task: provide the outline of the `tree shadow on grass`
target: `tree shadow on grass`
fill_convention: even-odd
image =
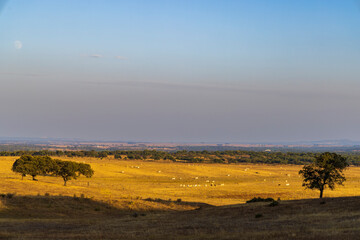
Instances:
[[[117,218],[133,216],[144,216],[149,213],[160,213],[178,211],[183,211],[206,208],[213,206],[205,203],[195,202],[185,202],[180,199],[174,200],[153,199],[149,198],[145,199],[124,199],[104,201],[95,200],[91,198],[72,196],[52,196],[48,194],[44,196],[39,196],[28,195],[24,196],[8,193],[6,194],[0,194],[0,219],[8,218],[27,219],[31,218],[46,219],[60,219],[64,218],[71,219],[89,218],[87,219],[104,218]]]
[[[174,200],[168,199],[170,200],[166,200],[158,198],[152,199],[154,198],[148,198],[143,200],[146,200],[144,201],[160,203],[162,204],[169,205],[173,204],[183,206],[191,206],[196,208],[213,207],[213,205],[207,204],[208,203],[196,202],[191,202],[183,201],[180,199]]]
[[[120,209],[108,203],[83,197],[57,196],[17,196],[16,194],[7,194],[0,194],[0,218],[50,218],[48,219],[57,218],[88,218],[105,216],[108,217],[119,217],[131,214],[128,210]]]

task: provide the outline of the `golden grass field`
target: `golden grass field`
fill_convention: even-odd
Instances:
[[[12,172],[11,167],[17,157],[0,157],[0,193],[17,193],[13,198],[0,198],[0,239],[26,239],[31,238],[54,239],[137,239],[141,237],[148,239],[287,239],[352,239],[360,233],[360,198],[346,198],[328,199],[325,205],[321,205],[319,200],[282,201],[302,199],[318,198],[318,191],[304,190],[298,173],[302,166],[286,165],[222,164],[194,164],[152,161],[138,161],[86,158],[63,158],[61,159],[90,163],[95,172],[94,176],[90,179],[83,177],[68,182],[68,186],[63,186],[62,178],[37,176],[38,181],[32,181],[30,175],[21,180],[21,176]],[[338,186],[335,191],[325,190],[324,197],[352,197],[360,195],[360,167],[350,167],[345,173],[347,180],[344,186]],[[270,208],[267,203],[241,204],[254,197],[281,199],[280,206]],[[258,219],[253,217],[258,213],[264,216]],[[148,201],[147,198],[167,200]],[[134,217],[135,212],[140,216]]]
[[[201,202],[217,206],[222,205],[242,203],[254,197],[271,197],[275,199],[279,197],[283,200],[314,198],[318,197],[318,191],[305,190],[301,185],[303,180],[297,175],[302,166],[291,165],[237,164],[195,164],[149,161],[130,161],[109,159],[81,158],[71,158],[69,160],[89,163],[96,172],[92,178],[81,177],[76,180],[71,180],[65,188],[61,177],[37,177],[39,181],[32,181],[30,175],[21,180],[21,176],[12,172],[11,167],[17,157],[0,157],[0,193],[15,193],[19,195],[45,195],[43,194],[70,196],[83,194],[87,197],[97,200],[116,200],[126,198],[156,198],[176,200],[180,198],[184,201]],[[335,191],[325,190],[324,197],[357,196],[360,192],[360,167],[351,167],[345,171],[347,180],[343,186],[338,186]]]

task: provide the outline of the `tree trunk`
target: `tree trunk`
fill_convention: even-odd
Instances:
[[[66,185],[67,181],[65,180],[64,180],[64,186],[68,186]]]
[[[320,198],[324,197],[323,196],[323,189],[320,189]]]
[[[36,177],[35,179],[36,175],[33,175],[32,177],[34,181],[38,181],[37,180]]]

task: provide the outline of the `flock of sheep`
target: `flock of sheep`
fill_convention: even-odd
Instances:
[[[204,184],[197,183],[195,184],[181,184],[178,186],[184,188],[203,187],[212,187],[221,186],[225,186],[224,182],[219,184],[215,183],[215,180],[209,181],[211,180],[207,179]],[[126,167],[139,169],[141,167],[139,166],[128,166]],[[287,179],[286,181],[285,179],[285,186],[290,186],[290,184]],[[245,168],[244,171],[246,172],[250,170],[250,168]],[[200,178],[198,177],[194,177],[193,180],[197,180]],[[291,174],[284,174],[288,177],[291,177]],[[162,173],[162,171],[160,170],[155,171],[158,173]],[[175,176],[170,179],[172,180],[176,180]],[[224,176],[230,177],[232,175],[228,174]],[[126,173],[123,171],[119,172],[122,173]],[[281,183],[279,183],[278,186],[281,186]],[[179,179],[180,180],[182,180],[181,176]],[[256,172],[254,173],[258,174],[260,173]],[[267,181],[265,178],[263,181]],[[284,169],[285,171],[287,170],[285,169]],[[269,174],[272,175],[272,173]],[[281,166],[280,168],[282,168]]]

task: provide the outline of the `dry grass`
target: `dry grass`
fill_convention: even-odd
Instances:
[[[268,203],[240,204],[254,197],[270,197],[285,200],[317,198],[319,192],[306,190],[301,187],[301,180],[297,173],[302,166],[278,165],[259,165],[189,164],[164,162],[120,161],[108,158],[103,160],[87,158],[71,159],[76,161],[90,163],[96,172],[92,179],[82,178],[69,182],[65,188],[60,177],[38,177],[39,181],[32,181],[29,176],[22,180],[20,176],[11,172],[11,165],[17,157],[0,157],[0,193],[17,193],[12,197],[0,197],[0,239],[136,239],[140,238],[147,239],[356,239],[360,233],[360,199],[356,197],[329,199],[322,205],[318,199],[287,201],[281,201],[279,206],[269,208]],[[357,196],[360,191],[360,168],[352,167],[346,171],[347,181],[345,186],[339,187],[334,191],[325,191],[325,197]],[[167,200],[146,200],[146,198]],[[262,217],[255,218],[256,213]]]
[[[214,205],[221,205],[242,203],[256,196],[278,198],[285,200],[311,198],[318,198],[318,191],[304,190],[298,172],[301,166],[285,165],[265,165],[243,164],[234,165],[216,164],[194,164],[159,162],[129,161],[120,161],[112,159],[72,158],[76,161],[90,163],[96,174],[90,179],[82,177],[77,180],[73,180],[68,183],[69,187],[64,187],[61,178],[51,177],[38,177],[39,181],[32,181],[30,177],[26,177],[23,181],[19,175],[10,171],[11,167],[16,157],[0,157],[0,193],[15,192],[19,195],[45,195],[43,194],[70,196],[83,194],[87,197],[97,200],[108,201],[123,199],[152,198],[170,199],[175,200],[180,198],[185,201],[202,202]],[[344,186],[340,186],[334,191],[325,190],[325,197],[357,196],[360,191],[360,167],[351,167],[346,172],[347,181]],[[217,186],[209,186],[212,184]]]
[[[137,212],[136,216],[133,212],[116,208],[112,206],[87,199],[78,199],[67,197],[14,197],[6,200],[9,210],[0,212],[0,239],[328,239],[358,239],[360,232],[360,211],[359,206],[360,198],[356,197],[348,198],[328,198],[324,205],[320,199],[281,201],[277,207],[270,207],[268,203],[258,203],[219,207],[207,206],[197,210],[176,212],[172,211]],[[262,217],[254,217],[258,214]]]

